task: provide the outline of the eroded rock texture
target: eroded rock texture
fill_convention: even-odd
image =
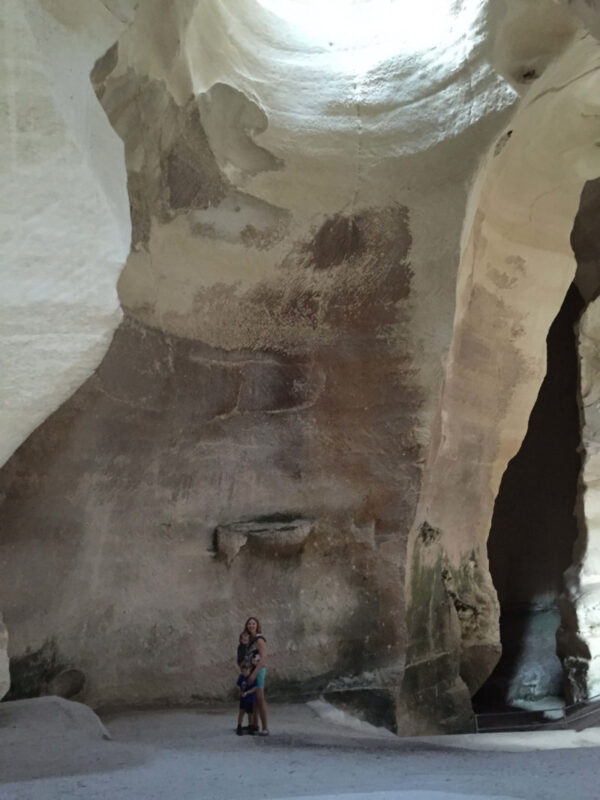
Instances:
[[[385,698],[387,721],[395,726],[394,696],[404,656],[403,551],[417,500],[423,454],[442,369],[440,351],[450,339],[456,262],[467,178],[514,96],[476,46],[488,23],[482,7],[453,9],[458,28],[447,27],[443,61],[422,80],[434,58],[430,46],[362,45],[311,43],[263,5],[180,1],[140,3],[116,42],[94,65],[91,78],[97,97],[124,145],[132,228],[131,252],[119,283],[120,301],[128,314],[98,372],[24,444],[2,473],[3,555],[11,566],[0,596],[11,630],[15,693],[39,692],[70,669],[82,673],[81,697],[99,704],[224,695],[230,686],[228,666],[240,624],[250,611],[263,617],[273,657],[273,689],[302,693],[328,687],[330,694],[365,703],[365,689]],[[65,579],[55,580],[64,564],[70,564]]]
[[[0,474],[3,578],[0,599],[11,633],[13,697],[57,690],[97,704],[178,702],[226,696],[238,627],[250,612],[261,617],[270,643],[272,695],[297,696],[321,690],[349,707],[366,707],[399,731],[466,729],[471,724],[471,698],[499,660],[499,604],[489,570],[486,542],[502,474],[521,444],[546,368],[546,336],[576,272],[569,237],[583,184],[600,174],[597,115],[598,48],[566,8],[549,1],[448,4],[446,25],[417,27],[418,14],[408,14],[398,42],[391,15],[353,42],[338,23],[333,33],[301,26],[277,14],[273,3],[188,0],[70,4],[27,0],[37,20],[40,8],[59,26],[91,32],[90,9],[108,16],[117,33],[95,53],[90,85],[122,145],[131,217],[131,248],[117,288],[125,316],[100,367],[19,449]],[[515,91],[523,97],[509,125]],[[485,152],[468,198],[465,188]]]
[[[0,322],[0,372],[2,376],[2,412],[0,416],[0,464],[5,462],[27,435],[78,388],[102,360],[121,317],[115,285],[128,253],[130,233],[122,145],[96,103],[87,74],[124,26],[99,2],[9,0],[3,4],[0,123],[0,168],[3,178],[2,292]]]
[[[94,703],[141,702],[151,697],[188,702],[195,696],[224,697],[230,686],[231,645],[250,609],[264,619],[275,669],[272,690],[292,695],[324,688],[330,679],[395,666],[402,646],[401,532],[411,523],[418,481],[412,427],[421,400],[394,354],[371,339],[368,349],[323,349],[301,359],[249,351],[218,351],[203,344],[170,336],[128,319],[120,328],[98,372],[22,446],[2,474],[4,534],[1,555],[14,565],[15,585],[1,597],[14,628],[13,653],[30,653],[24,672],[52,634],[52,654],[25,678],[37,681],[43,665],[45,683],[68,666],[86,675],[85,698]],[[31,531],[35,531],[35,564],[31,565]]]
[[[519,449],[546,367],[546,335],[575,275],[576,264],[569,239],[584,182],[600,170],[595,115],[598,48],[590,36],[575,37],[564,52],[550,61],[524,96],[515,117],[481,166],[468,207],[459,275],[455,326],[441,402],[415,523],[409,541],[408,598],[409,649],[405,683],[409,696],[419,698],[413,713],[426,716],[444,706],[447,723],[460,725],[467,697],[480,687],[499,657],[498,604],[489,573],[486,546],[495,500],[506,464]],[[438,531],[434,541],[423,535],[423,529]],[[435,601],[426,606],[423,598],[432,594]],[[550,124],[560,117],[563,125]]]

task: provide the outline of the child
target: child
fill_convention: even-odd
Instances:
[[[239,668],[243,662],[247,660],[250,642],[250,636],[248,632],[244,630],[239,637],[239,642],[237,652],[237,662]]]
[[[242,722],[245,714],[248,715],[249,732],[252,728],[253,720],[254,703],[256,688],[255,684],[249,684],[248,677],[252,669],[251,663],[244,660],[240,666],[240,674],[237,680],[237,685],[239,689],[240,697],[238,719],[236,732],[238,736],[243,734]]]

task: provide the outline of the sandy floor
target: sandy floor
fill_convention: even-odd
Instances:
[[[87,707],[53,698],[39,700],[0,704],[0,800],[52,800],[62,798],[145,800],[203,798],[208,800],[308,798],[350,800],[451,800],[471,798],[523,798],[527,800],[598,800],[600,793],[600,731],[505,734],[417,739],[403,739],[366,727],[342,727],[304,705],[272,707],[271,737],[237,737],[233,731],[236,711],[176,710],[120,714],[104,719],[106,729]],[[108,730],[113,740],[104,738]]]

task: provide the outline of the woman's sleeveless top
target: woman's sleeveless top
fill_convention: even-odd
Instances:
[[[253,640],[249,643],[247,653],[247,657],[252,663],[256,663],[259,660],[260,656],[256,643],[258,639],[262,639],[266,644],[266,638],[261,634],[257,634]]]

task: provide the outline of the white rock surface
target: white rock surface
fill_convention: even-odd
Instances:
[[[41,748],[47,748],[54,742],[56,749],[55,755],[76,745],[84,745],[103,740],[108,741],[111,737],[101,720],[90,707],[84,704],[71,701],[55,696],[48,696],[34,699],[11,701],[0,706],[0,726],[4,731],[9,730],[11,735],[5,737],[16,750],[27,747],[31,740],[37,738]],[[4,740],[3,745],[9,744]]]
[[[2,293],[0,309],[0,465],[22,441],[84,381],[102,359],[121,316],[115,286],[129,248],[130,226],[122,144],[110,127],[94,95],[88,75],[96,59],[114,42],[124,24],[98,0],[75,2],[71,0],[5,0],[2,18],[0,169],[4,177],[0,212],[2,216]]]
[[[596,0],[555,0],[558,2],[570,7],[571,10],[582,20],[585,25],[596,38],[600,38],[600,3]]]
[[[444,214],[450,215],[447,188],[460,172],[462,181],[472,170],[475,140],[448,160],[435,153],[435,146],[456,137],[484,118],[513,104],[515,94],[492,70],[480,45],[486,34],[486,3],[476,0],[456,6],[429,0],[417,14],[398,3],[358,2],[350,14],[350,32],[343,26],[348,14],[336,3],[335,34],[327,35],[327,17],[319,10],[319,25],[310,27],[299,3],[253,2],[242,4],[178,0],[172,3],[160,39],[147,33],[158,28],[163,6],[152,2],[140,6],[134,23],[119,40],[119,63],[110,78],[125,77],[127,70],[162,81],[177,103],[183,105],[191,93],[208,96],[203,102],[202,119],[219,166],[241,195],[236,215],[227,204],[163,222],[153,221],[149,252],[132,253],[119,285],[124,306],[163,330],[230,347],[248,343],[249,334],[267,346],[273,332],[237,329],[237,336],[221,324],[216,330],[191,307],[194,294],[216,284],[235,287],[237,295],[274,276],[292,245],[310,232],[323,216],[400,202],[410,207],[414,262],[424,265],[414,276],[423,297],[419,313],[426,328],[432,270],[437,269],[437,279],[448,280],[439,255],[446,250]],[[268,249],[250,246],[234,232],[249,223],[257,227],[257,203],[265,223],[274,211],[292,215],[286,235]],[[251,100],[265,116],[260,127],[249,115],[246,123],[239,110]],[[421,344],[437,363],[438,332],[427,332]],[[190,223],[216,225],[217,237],[190,235]],[[428,213],[439,222],[439,230],[422,230]],[[114,123],[121,132],[127,121],[122,105]],[[270,155],[274,165],[260,167],[260,153]],[[214,91],[223,82],[241,94]],[[439,12],[436,25],[428,25],[435,11]],[[307,332],[293,331],[296,340]],[[442,292],[438,285],[433,302]]]

